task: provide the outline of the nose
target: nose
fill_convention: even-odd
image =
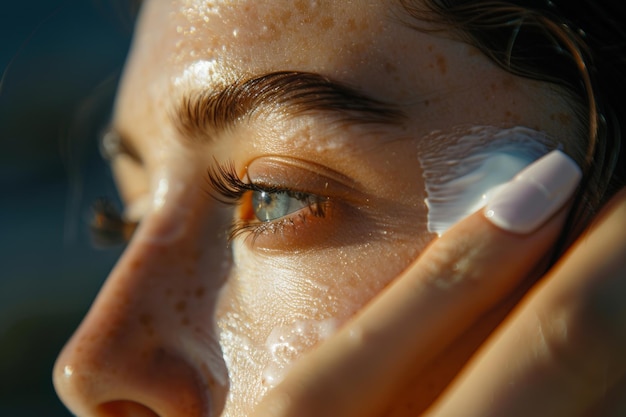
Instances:
[[[152,238],[159,228],[148,221],[139,230],[104,285],[86,317],[57,359],[53,377],[56,390],[65,405],[76,415],[82,417],[193,417],[218,415],[225,400],[227,385],[226,371],[214,331],[212,319],[219,287],[225,274],[224,247],[218,236],[211,241],[183,234],[165,241]]]

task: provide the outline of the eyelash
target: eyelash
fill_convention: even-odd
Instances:
[[[130,222],[124,219],[112,201],[107,198],[98,198],[92,204],[92,209],[93,213],[90,225],[91,237],[94,246],[102,248],[106,248],[113,247],[127,243],[130,239],[138,225],[138,222]]]
[[[227,164],[217,164],[217,168],[209,168],[208,173],[208,182],[214,193],[208,192],[215,199],[230,206],[241,205],[246,194],[252,192],[264,192],[270,194],[285,193],[290,197],[306,203],[307,212],[298,211],[296,215],[300,221],[304,223],[309,215],[320,218],[325,217],[327,199],[325,198],[285,188],[263,185],[242,181],[237,174],[233,163]],[[130,222],[124,219],[111,199],[102,197],[95,200],[92,204],[92,216],[90,224],[91,239],[95,247],[104,248],[110,248],[128,243],[138,225],[138,222]],[[282,233],[285,227],[296,227],[293,212],[279,219],[267,221],[244,219],[246,220],[233,220],[229,232],[229,241],[246,234],[251,237],[253,243],[261,235],[267,232]]]
[[[328,199],[288,188],[254,183],[248,178],[248,183],[241,180],[237,174],[233,162],[225,164],[216,163],[216,167],[209,167],[208,172],[208,183],[214,193],[209,192],[212,198],[231,206],[240,206],[246,203],[244,199],[248,193],[263,192],[267,194],[279,194],[283,193],[292,198],[304,203],[305,209],[289,213],[280,218],[264,221],[258,219],[254,214],[245,219],[236,219],[231,223],[229,233],[229,241],[244,235],[254,243],[259,236],[269,232],[283,234],[286,227],[297,227],[296,220],[305,223],[309,216],[320,218],[326,217]],[[249,207],[249,212],[253,211],[252,207]]]

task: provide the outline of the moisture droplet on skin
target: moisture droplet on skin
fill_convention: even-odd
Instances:
[[[298,357],[322,341],[330,337],[336,330],[338,326],[337,320],[333,319],[322,320],[324,321],[300,320],[292,324],[274,328],[270,333],[266,340],[265,346],[271,357],[271,361],[266,367],[263,372],[263,384],[267,386],[272,387],[281,382],[285,374]]]
[[[428,208],[428,230],[441,236],[452,225],[484,206],[495,188],[509,181],[521,170],[549,151],[550,139],[544,133],[523,127],[516,127],[505,129],[489,126],[477,126],[468,128],[458,129],[451,132],[434,132],[424,139],[419,158],[423,173],[427,195],[425,202]]]

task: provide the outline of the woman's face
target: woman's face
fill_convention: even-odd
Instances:
[[[275,385],[297,357],[327,337],[411,263],[434,235],[427,229],[426,191],[419,152],[441,131],[436,140],[446,141],[445,134],[475,126],[526,127],[547,133],[554,143],[566,143],[575,133],[570,108],[546,85],[512,76],[491,63],[480,51],[442,34],[418,32],[404,23],[412,21],[394,1],[254,0],[152,0],[145,3],[116,104],[112,126],[124,142],[111,162],[129,217],[142,220],[119,263],[112,272],[89,313],[58,359],[54,376],[58,392],[71,410],[81,416],[154,415],[169,417],[210,415],[245,416],[268,389]],[[278,70],[311,73],[277,75]],[[211,195],[230,201],[231,205],[218,202]]]

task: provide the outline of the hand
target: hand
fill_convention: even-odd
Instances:
[[[626,357],[621,353],[626,345],[625,328],[626,314],[622,300],[625,283],[626,237],[623,232],[626,215],[626,193],[622,193],[597,225],[577,243],[511,313],[512,308],[543,269],[565,218],[566,209],[559,209],[567,195],[548,208],[545,204],[531,222],[507,223],[507,210],[488,221],[481,212],[470,216],[433,243],[411,267],[337,334],[297,363],[282,384],[269,393],[258,409],[257,416],[271,417],[420,415],[443,392],[428,417],[530,415],[571,416],[588,409],[613,387],[626,370]],[[479,352],[455,381],[450,383],[478,346]],[[508,200],[520,209],[525,206],[514,198]],[[563,188],[557,181],[552,190]],[[500,328],[490,335],[491,330],[500,323]],[[524,209],[517,219],[527,214]]]
[[[455,416],[546,416],[557,417],[585,416],[594,417],[626,415],[626,188],[612,200],[589,231],[581,236],[575,244],[560,261],[526,297],[516,310],[482,348],[479,354],[427,416],[432,417]]]

